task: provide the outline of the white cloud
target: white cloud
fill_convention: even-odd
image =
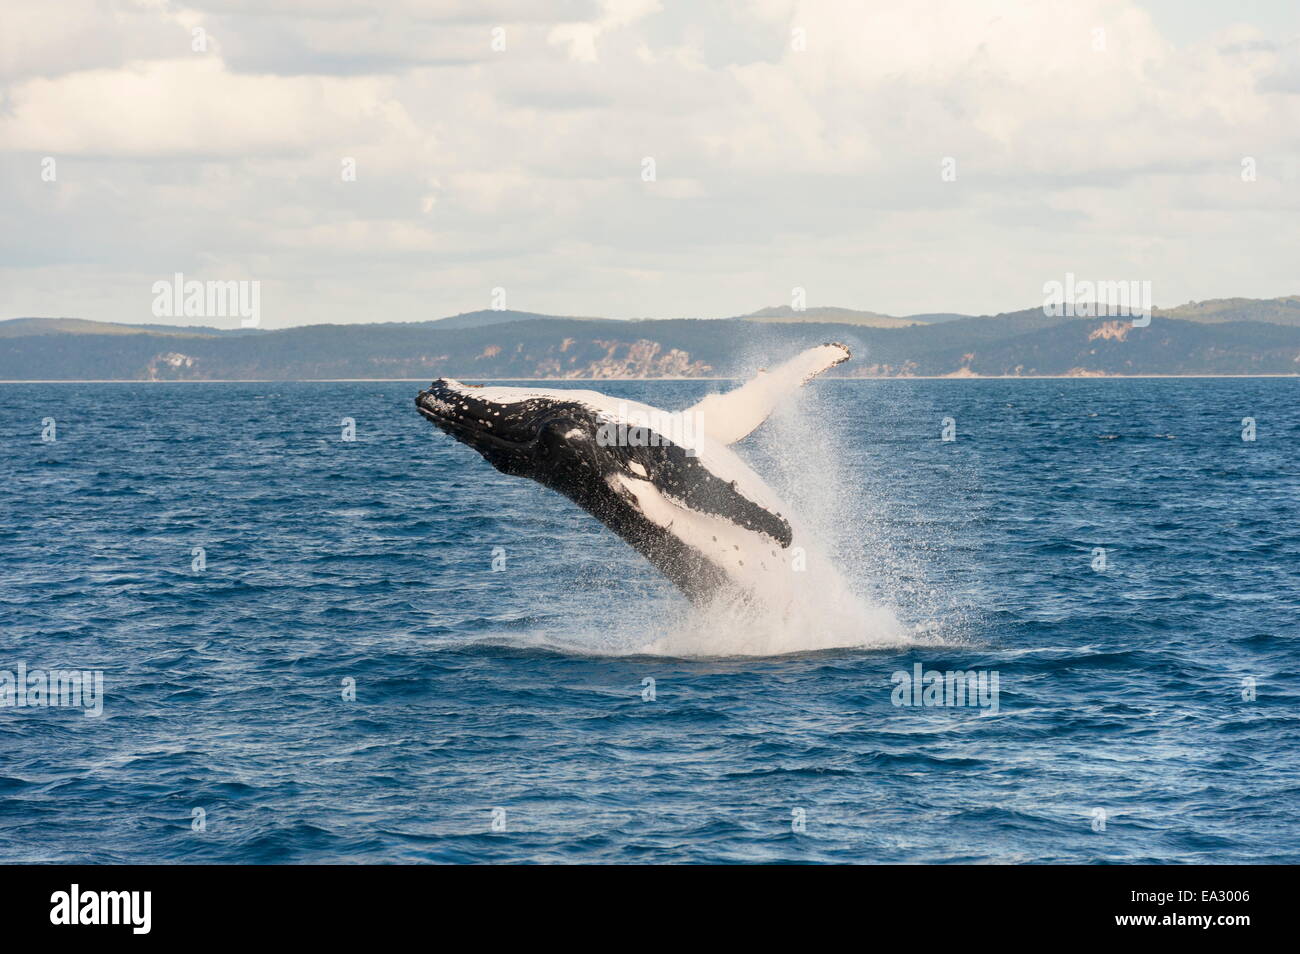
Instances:
[[[53,78],[33,78],[16,83],[8,92],[9,114],[0,118],[0,138],[13,150],[72,154],[153,158],[222,156],[237,159],[290,152],[310,152],[344,143],[374,141],[398,129],[416,139],[420,134],[392,93],[393,82],[388,78],[276,77],[230,73],[216,57],[197,57],[130,63],[119,69],[87,70]]]
[[[275,283],[280,308],[268,321],[419,319],[483,305],[491,286],[509,287],[511,306],[572,314],[727,315],[786,299],[793,284],[808,287],[811,301],[888,311],[1001,310],[1032,304],[1045,276],[1065,272],[1153,278],[1159,304],[1218,296],[1292,294],[1300,172],[1300,41],[1261,24],[1232,24],[1196,47],[1173,43],[1137,1],[918,0],[905,4],[831,0],[703,5],[631,1],[394,6],[379,15],[365,3],[203,2],[122,6],[62,0],[26,7],[0,45],[0,197],[12,226],[1,240],[0,314],[78,314],[139,321],[138,285],[151,275],[210,268]],[[191,27],[209,30],[208,53],[189,51]],[[42,156],[60,163],[56,182],[40,179]],[[1258,181],[1240,179],[1244,156],[1257,160]],[[490,49],[492,27],[505,27],[507,50]],[[654,157],[658,181],[641,180],[642,158]],[[356,159],[356,182],[340,178],[343,157]],[[940,179],[943,157],[955,160],[956,182]]]

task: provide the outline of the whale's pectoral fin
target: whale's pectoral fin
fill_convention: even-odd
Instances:
[[[730,444],[740,440],[757,428],[770,414],[780,401],[822,372],[849,359],[851,352],[844,344],[830,343],[809,349],[770,371],[762,371],[746,384],[727,393],[710,395],[684,413],[699,414],[700,426],[706,435],[724,444]]]

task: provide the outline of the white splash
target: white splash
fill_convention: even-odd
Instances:
[[[795,541],[806,551],[799,570],[788,559],[777,573],[767,575],[757,599],[722,594],[709,605],[683,607],[657,626],[655,634],[633,652],[675,656],[765,656],[839,649],[884,649],[938,638],[933,629],[922,634],[903,624],[880,596],[893,589],[886,580],[863,579],[867,566],[856,557],[864,540],[876,540],[879,534],[862,524],[876,515],[864,499],[867,488],[847,477],[840,466],[847,452],[862,455],[862,447],[842,448],[838,442],[850,439],[835,401],[860,397],[844,391],[845,383],[826,383],[793,392],[743,446],[733,448],[749,461],[760,459],[757,469],[764,474],[794,530]]]
[[[777,612],[769,605],[721,598],[705,606],[689,607],[670,623],[667,633],[636,650],[644,654],[684,657],[769,656],[847,648],[880,649],[905,645],[914,641],[889,608],[874,606],[845,588],[839,579],[819,574],[822,578]]]

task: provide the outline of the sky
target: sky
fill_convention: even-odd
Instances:
[[[1300,5],[1292,0],[908,0],[477,0],[362,2],[347,0],[6,0],[0,19],[0,317],[41,316],[238,327],[239,317],[157,314],[157,281],[257,282],[263,328],[326,322],[418,321],[495,306],[563,315],[623,317],[727,317],[794,301],[891,313],[995,313],[1040,305],[1048,281],[1149,281],[1157,307],[1219,297],[1300,295]]]

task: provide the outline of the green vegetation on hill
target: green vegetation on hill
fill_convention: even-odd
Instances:
[[[1283,298],[1260,300],[1239,298],[1221,299],[1192,302],[1169,309],[1156,309],[1155,314],[1170,318],[1204,322],[1257,321],[1295,326],[1300,326],[1300,296],[1288,296]]]
[[[895,328],[908,327],[922,322],[912,318],[903,318],[865,311],[834,307],[820,307],[797,310],[789,306],[763,308],[741,318],[748,321],[772,323],[836,323],[881,328]]]

